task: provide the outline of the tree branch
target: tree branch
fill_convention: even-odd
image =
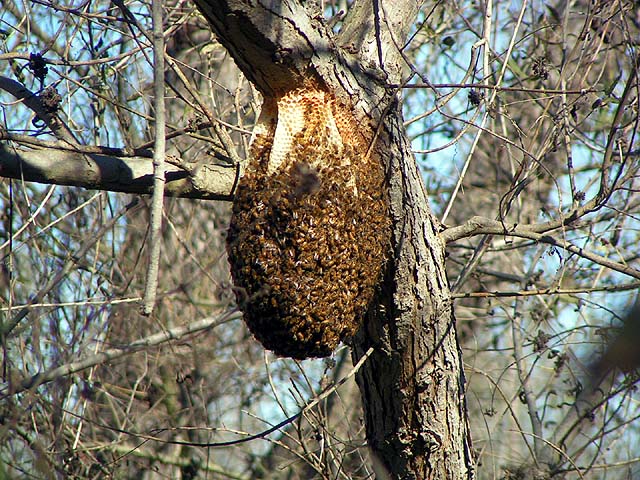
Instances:
[[[598,264],[607,267],[635,278],[640,279],[640,270],[635,269],[621,263],[613,261],[607,258],[584,249],[566,240],[560,240],[552,236],[548,233],[539,233],[538,225],[530,226],[520,226],[518,225],[508,228],[501,222],[478,216],[474,216],[467,222],[463,225],[446,230],[440,234],[441,238],[447,243],[457,239],[482,234],[499,235],[503,235],[528,239],[538,242],[548,244],[562,249]]]
[[[164,53],[163,14],[161,0],[152,0],[153,45],[154,101],[155,116],[154,121],[154,128],[155,132],[153,161],[154,171],[154,177],[153,190],[150,213],[149,257],[143,302],[141,311],[145,315],[151,315],[155,304],[157,286],[162,235],[161,231],[163,211],[163,201],[165,185],[166,158],[166,141],[165,137],[166,123]]]
[[[7,77],[0,75],[0,89],[5,90],[21,101],[36,114],[38,118],[44,122],[58,138],[65,141],[70,145],[77,145],[77,142],[73,134],[66,124],[60,120],[56,114],[47,109],[38,95],[32,92],[19,82]]]
[[[210,329],[232,320],[241,318],[241,314],[237,311],[233,311],[216,318],[205,318],[191,323],[187,325],[165,330],[133,342],[126,346],[111,348],[76,361],[68,363],[24,379],[15,385],[7,384],[0,386],[0,399],[34,388],[43,384],[94,366],[118,359],[126,355],[130,354],[174,340],[179,340],[188,335]]]
[[[151,158],[136,156],[130,157],[65,150],[54,148],[13,148],[5,143],[0,143],[0,177],[11,178],[32,182],[82,187],[92,189],[135,194],[151,194],[153,190],[153,164]],[[167,165],[165,195],[170,196],[208,200],[231,200],[235,186],[240,174],[240,167],[211,156],[209,164],[202,161],[197,164],[186,163],[177,157],[166,159],[172,165]]]
[[[120,456],[131,456],[178,467],[183,468],[189,468],[195,466],[198,472],[209,472],[222,478],[234,480],[248,480],[250,477],[244,474],[235,474],[225,469],[211,459],[201,461],[197,461],[198,456],[190,458],[182,455],[177,455],[166,454],[156,449],[146,449],[139,445],[122,444],[105,442],[105,443],[88,444],[87,448],[97,450],[102,450],[112,452]]]

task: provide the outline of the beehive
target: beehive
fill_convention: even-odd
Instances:
[[[289,92],[264,107],[259,132],[253,143],[252,158],[236,190],[227,246],[238,304],[252,333],[268,349],[279,355],[298,358],[329,356],[339,343],[353,335],[359,327],[379,281],[389,242],[389,225],[383,167],[377,159],[367,155],[368,143],[347,107],[341,105],[325,90],[314,85]]]

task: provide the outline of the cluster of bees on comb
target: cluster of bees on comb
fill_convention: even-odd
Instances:
[[[347,106],[341,104],[325,89],[313,85],[291,91],[272,101],[265,99],[257,134],[252,144],[251,158],[236,190],[227,242],[227,248],[238,305],[251,332],[265,347],[278,355],[300,359],[330,355],[339,343],[351,337],[358,329],[373,297],[388,253],[390,225],[383,167],[380,161],[368,155],[369,145]]]

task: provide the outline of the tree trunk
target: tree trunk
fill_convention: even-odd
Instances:
[[[456,333],[454,313],[444,266],[444,245],[438,235],[437,221],[429,208],[421,177],[415,165],[399,111],[394,111],[385,119],[385,134],[381,139],[380,152],[384,152],[389,167],[391,211],[394,228],[392,241],[393,257],[386,276],[378,304],[373,307],[367,323],[354,342],[353,349],[356,361],[370,346],[375,351],[357,376],[363,399],[369,445],[393,478],[438,479],[472,479],[474,471],[464,394],[464,375]]]
[[[296,2],[273,2],[270,8],[261,5],[253,7],[246,1],[195,0],[225,47],[245,74],[267,98],[300,86],[310,77],[319,79],[339,98],[349,102],[362,125],[369,125],[377,154],[384,162],[388,171],[391,217],[393,222],[392,253],[379,301],[372,307],[368,321],[354,341],[354,359],[358,359],[372,346],[373,352],[360,373],[359,383],[365,407],[368,439],[374,455],[380,460],[384,472],[393,478],[424,479],[465,479],[473,477],[473,464],[464,395],[464,380],[449,289],[444,269],[444,246],[438,235],[438,228],[428,206],[422,180],[417,170],[403,126],[395,86],[401,81],[402,60],[395,45],[402,45],[419,9],[418,2],[398,1],[381,9],[376,2],[355,2],[337,38],[321,20],[321,15]],[[336,46],[346,46],[350,53]]]

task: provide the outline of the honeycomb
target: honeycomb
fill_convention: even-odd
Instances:
[[[252,156],[235,194],[227,247],[237,300],[250,331],[264,346],[278,355],[300,359],[330,355],[339,343],[351,337],[358,329],[374,294],[386,257],[389,241],[389,225],[383,167],[375,157],[367,157],[368,146],[348,107],[339,104],[329,92],[314,85],[288,92],[275,100],[276,108],[269,108],[260,121],[262,125],[252,145]]]

